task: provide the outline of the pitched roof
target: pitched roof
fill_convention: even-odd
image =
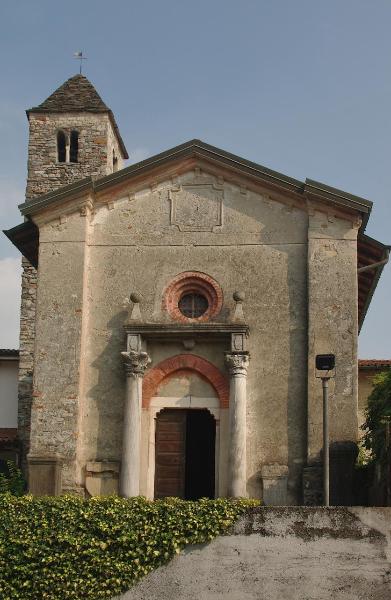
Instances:
[[[19,205],[20,212],[30,220],[4,233],[27,257],[25,246],[29,237],[28,225],[34,214],[51,205],[61,204],[67,197],[89,191],[94,194],[133,177],[137,177],[155,168],[159,168],[175,161],[191,158],[205,159],[233,170],[247,176],[255,181],[298,194],[310,199],[326,202],[359,213],[362,219],[362,223],[359,233],[358,254],[359,266],[371,266],[371,269],[359,273],[359,326],[361,327],[372,296],[384,266],[390,247],[364,234],[365,229],[372,207],[371,201],[309,179],[303,181],[297,180],[196,139],[194,139],[106,176],[94,180],[90,177],[73,183]]]
[[[360,370],[378,370],[391,368],[391,359],[358,359],[358,366]]]
[[[38,268],[38,257],[39,235],[39,228],[30,220],[25,220],[24,222],[8,230],[9,231],[3,230],[3,232],[8,238],[22,253],[30,262],[34,268]],[[0,349],[0,357],[2,351]]]
[[[81,180],[39,196],[20,205],[19,208],[23,215],[30,216],[49,204],[60,201],[74,191],[79,190],[83,187],[90,187],[94,192],[117,184],[124,180],[141,174],[153,168],[165,165],[172,161],[192,157],[204,158],[222,164],[250,177],[254,180],[265,183],[277,188],[286,190],[350,209],[361,213],[364,229],[373,205],[371,201],[309,179],[302,181],[290,177],[206,143],[198,139],[194,139],[111,174],[96,179],[88,178]]]
[[[128,154],[111,109],[105,104],[93,85],[83,74],[77,74],[66,81],[58,88],[45,100],[37,106],[31,108],[26,111],[27,115],[31,113],[53,113],[80,112],[107,113],[117,136],[124,158],[128,158]]]
[[[36,107],[29,109],[28,112],[35,111],[42,112],[44,111],[53,112],[86,111],[101,112],[108,112],[109,108],[105,104],[92,84],[84,75],[78,74],[69,79],[53,92],[49,97]]]
[[[15,358],[19,357],[19,350],[17,349],[4,349],[0,348],[0,359],[3,358]]]

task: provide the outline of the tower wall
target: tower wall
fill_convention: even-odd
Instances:
[[[83,112],[77,113],[29,113],[29,120],[30,129],[28,159],[28,175],[26,193],[26,200],[31,199],[39,195],[48,193],[60,187],[88,177],[100,177],[111,174],[113,170],[113,149],[118,161],[118,168],[122,168],[123,159],[108,114]],[[78,162],[57,162],[57,131],[63,131],[69,139],[72,130],[76,130],[79,134],[78,151]]]
[[[105,176],[123,167],[123,155],[108,113],[76,112],[60,112],[46,113],[30,111],[28,114],[29,122],[28,171],[26,193],[26,201],[90,176],[94,178]],[[33,382],[36,306],[36,293],[38,273],[26,258],[22,258],[22,283],[20,333],[20,357],[18,399],[18,433],[21,446],[21,467],[26,471],[26,458],[30,448],[31,415],[33,396]],[[68,139],[72,130],[78,131],[78,162],[58,162],[57,133],[61,129]],[[113,156],[118,160],[113,165]]]
[[[33,385],[34,353],[35,325],[37,281],[37,271],[24,256],[22,258],[22,283],[21,302],[19,351],[19,370],[18,393],[18,437],[21,447],[21,466],[25,472],[26,466],[26,456],[29,450],[30,442],[30,434],[31,412]]]

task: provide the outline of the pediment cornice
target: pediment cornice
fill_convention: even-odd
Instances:
[[[38,224],[40,214],[45,213],[45,221],[51,215],[82,209],[88,196],[88,202],[94,206],[109,203],[118,197],[131,194],[147,187],[152,188],[169,179],[175,184],[175,178],[187,171],[199,169],[223,181],[239,186],[243,190],[250,190],[267,196],[272,200],[281,201],[308,210],[317,210],[343,218],[362,221],[362,231],[370,214],[372,202],[307,178],[304,182],[287,176],[204,143],[198,140],[193,140],[107,176],[94,180],[88,178],[19,205],[22,215],[30,217]]]

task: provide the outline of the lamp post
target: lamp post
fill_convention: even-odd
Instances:
[[[323,402],[323,488],[324,506],[330,506],[330,488],[329,484],[330,480],[329,473],[329,417],[328,394],[328,382],[335,374],[335,355],[331,354],[316,355],[316,368],[317,374],[316,376],[322,380]]]

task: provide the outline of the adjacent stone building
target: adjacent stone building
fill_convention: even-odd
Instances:
[[[16,463],[18,462],[17,427],[18,387],[18,372],[19,354],[17,349],[4,349],[0,348],[0,472],[6,469],[6,462],[11,459]]]
[[[334,352],[337,359],[336,376],[332,383],[331,423],[332,455],[338,477],[352,464],[357,436],[357,336],[389,249],[364,233],[372,202],[311,180],[298,181],[195,139],[125,169],[126,150],[111,112],[85,77],[78,75],[70,79],[39,106],[27,111],[30,128],[27,195],[20,209],[25,221],[6,233],[25,257],[22,297],[19,433],[27,459],[30,490],[34,493],[74,492],[85,495],[120,491],[124,496],[143,494],[150,498],[173,495],[189,498],[226,495],[263,497],[269,503],[294,504],[319,502],[319,466],[322,442],[321,386],[315,377],[314,362],[317,353]],[[349,498],[337,490],[333,500],[343,502]]]

